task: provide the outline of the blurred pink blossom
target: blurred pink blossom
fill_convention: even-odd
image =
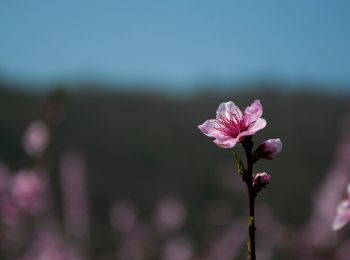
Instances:
[[[191,260],[194,252],[194,247],[191,240],[188,237],[179,235],[172,238],[168,241],[166,243],[163,249],[162,260]]]
[[[201,131],[207,136],[215,138],[214,143],[223,148],[231,148],[235,146],[237,142],[242,142],[246,136],[250,136],[255,134],[258,131],[262,129],[266,126],[266,120],[261,118],[263,111],[263,109],[259,100],[255,100],[251,105],[245,109],[244,113],[241,112],[240,108],[235,105],[232,101],[221,103],[218,108],[216,112],[216,119],[211,119],[206,121],[201,125],[198,126]]]
[[[65,243],[61,235],[55,230],[49,227],[48,229],[40,231],[38,235],[34,237],[32,244],[27,252],[20,260],[83,260],[83,258],[77,250]]]
[[[155,224],[157,229],[161,232],[170,232],[175,230],[181,226],[185,220],[187,213],[185,206],[182,201],[178,198],[174,197],[166,197],[161,199],[156,206],[154,214]]]
[[[237,259],[245,242],[247,238],[245,221],[239,220],[232,221],[232,222],[218,238],[210,242],[210,247],[204,256],[199,259],[210,260],[228,260]]]
[[[260,259],[264,260],[273,259],[273,252],[277,249],[287,249],[291,239],[292,239],[292,233],[289,227],[282,223],[277,217],[274,213],[271,207],[266,204],[257,204],[256,212],[259,217],[257,220],[259,224],[257,231],[260,235],[264,237],[257,245],[257,251]]]
[[[35,156],[43,152],[47,147],[49,143],[50,135],[49,130],[47,126],[43,121],[38,120],[33,122],[32,122],[25,131],[22,141],[23,146],[25,151],[31,156]]]
[[[350,135],[349,131],[350,115],[349,113],[344,119],[341,126],[343,132],[336,149],[334,158],[335,160],[322,183],[315,193],[313,199],[313,207],[309,221],[300,234],[300,239],[298,239],[298,247],[302,246],[304,250],[300,250],[308,259],[312,259],[313,251],[314,251],[320,248],[327,249],[332,248],[336,245],[337,241],[336,239],[337,235],[332,228],[333,223],[339,201],[341,201],[346,184],[350,182],[350,159]]]
[[[12,191],[12,181],[13,177],[10,174],[6,166],[2,164],[0,164],[0,209],[1,219],[3,223],[9,226],[17,226],[21,223],[23,219],[22,217],[23,217],[11,193]]]
[[[341,201],[338,206],[336,211],[336,215],[334,220],[333,222],[332,229],[335,231],[340,229],[346,225],[350,220],[350,184],[348,184],[347,189],[347,195],[348,195],[347,199]]]
[[[81,239],[82,238],[88,238],[89,228],[89,216],[90,208],[87,190],[86,167],[85,162],[81,155],[71,152],[66,152],[63,156],[60,162],[60,174],[61,188],[63,200],[64,218],[64,223],[66,231],[70,234]]]
[[[12,183],[12,195],[15,202],[18,207],[22,210],[29,213],[34,213],[38,211],[42,210],[46,207],[45,203],[46,195],[46,181],[33,172],[28,170],[22,170],[14,176]]]
[[[1,214],[1,219],[4,223],[5,225],[12,226],[19,226],[23,221],[23,215],[19,209],[13,198],[8,194],[7,194],[1,198],[1,206],[0,210]]]

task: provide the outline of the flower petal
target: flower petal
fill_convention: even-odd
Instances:
[[[256,122],[251,125],[247,130],[240,133],[237,137],[238,140],[242,140],[244,136],[249,136],[253,135],[258,131],[262,129],[266,126],[266,120],[262,118],[259,118]]]
[[[210,137],[216,137],[216,135],[220,133],[219,132],[216,128],[215,130],[215,121],[212,119],[208,120],[206,120],[203,124],[199,125],[198,126],[199,130],[206,135]]]
[[[224,140],[228,140],[226,139],[230,138],[224,135],[218,130],[216,128],[217,124],[216,124],[215,120],[211,119],[206,121],[203,124],[198,126],[198,127],[202,133],[204,133],[206,136],[211,137],[218,138]]]
[[[333,222],[332,227],[333,231],[336,231],[340,229],[346,225],[350,220],[350,212],[344,212],[346,213],[336,215],[336,216]]]
[[[261,104],[259,100],[255,100],[251,105],[246,108],[244,112],[247,117],[248,121],[248,123],[251,123],[255,121],[262,116],[263,112],[263,109]]]
[[[340,202],[338,206],[336,211],[338,215],[343,214],[345,213],[343,212],[349,211],[350,213],[350,201],[348,200],[344,200]]]
[[[230,101],[226,102],[224,102],[220,103],[220,104],[216,112],[218,114],[216,115],[221,114],[222,114],[228,110],[230,111],[231,108],[238,108],[235,104],[234,102]]]
[[[218,139],[214,140],[214,143],[218,145],[219,147],[224,148],[231,148],[235,146],[238,140],[237,138],[230,138],[232,139],[222,140]]]
[[[239,107],[235,105],[235,103],[231,101],[227,101],[229,102],[224,102],[220,104],[216,112],[217,117],[221,115],[227,117],[225,118],[230,118],[230,114],[237,114],[240,118],[242,115],[242,113]]]
[[[249,133],[244,135],[252,135],[256,133],[258,131],[264,128],[266,125],[267,124],[265,119],[261,118],[258,118],[254,123],[249,126],[249,127],[245,132]],[[241,134],[244,133],[243,131]]]

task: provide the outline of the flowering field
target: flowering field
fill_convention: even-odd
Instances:
[[[256,202],[256,259],[350,259],[350,252],[347,225],[350,215],[347,188],[350,178],[350,109],[348,96],[331,96],[302,92],[281,93],[273,90],[235,91],[219,94],[204,92],[184,97],[136,92],[132,93],[90,90],[58,90],[50,92],[28,92],[3,83],[0,89],[0,259],[42,260],[105,259],[136,260],[160,259],[165,260],[246,259],[247,225],[246,190],[235,169],[233,153],[215,146],[196,127],[212,116],[220,102],[232,100],[245,107],[258,98],[264,108],[264,117],[267,123],[263,134],[255,132],[254,141],[258,144],[265,140],[264,136],[279,137],[283,142],[283,150],[273,162],[258,162],[257,171],[267,171],[271,177],[267,189],[262,192]],[[244,154],[237,150],[242,159]]]

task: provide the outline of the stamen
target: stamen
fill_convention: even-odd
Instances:
[[[217,119],[214,121],[216,122],[218,126],[214,127],[215,129],[219,131],[223,134],[227,136],[233,137],[237,137],[241,131],[242,129],[242,123],[244,126],[244,122],[242,122],[242,118],[239,114],[237,108],[236,110],[236,114],[231,112],[229,113],[229,117],[222,115],[224,114],[219,115]]]

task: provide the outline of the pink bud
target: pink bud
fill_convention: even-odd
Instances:
[[[261,187],[266,187],[270,181],[271,178],[272,177],[265,172],[261,172],[263,173],[259,173],[254,176],[253,182],[254,186]]]
[[[278,138],[276,139],[271,139],[267,140],[260,144],[255,153],[260,158],[271,160],[282,150],[282,143],[280,139]]]

